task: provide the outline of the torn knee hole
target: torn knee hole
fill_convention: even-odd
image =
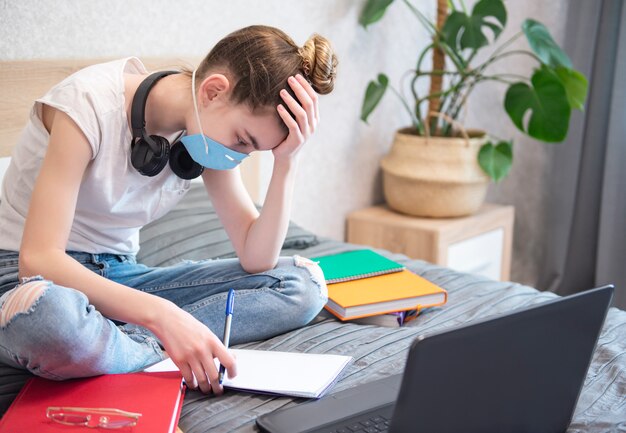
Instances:
[[[326,297],[326,299],[328,295],[325,277],[321,268],[317,263],[307,258],[295,255],[294,260],[296,266],[306,268],[309,272],[313,280],[319,287],[321,296]]]
[[[28,312],[35,302],[36,300],[40,298],[49,284],[49,282],[39,279],[37,280],[31,280],[13,289],[8,295],[0,311],[0,326],[4,326],[14,317],[19,313],[23,313]]]

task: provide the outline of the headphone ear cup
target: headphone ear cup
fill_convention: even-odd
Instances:
[[[172,145],[169,158],[170,169],[180,178],[189,180],[200,176],[204,169],[204,167],[193,160],[190,154],[181,142],[177,141]]]
[[[134,144],[131,153],[131,164],[143,175],[152,177],[160,173],[168,162],[170,151],[169,141],[163,137],[155,135],[151,135],[150,137],[160,150],[159,154],[155,154],[149,144],[143,138],[139,138]]]

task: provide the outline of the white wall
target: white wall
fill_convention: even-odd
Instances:
[[[393,4],[383,21],[366,31],[356,24],[364,0],[268,0],[260,1],[230,0],[226,1],[206,0],[112,0],[97,2],[74,0],[0,0],[0,60],[48,58],[85,58],[135,55],[140,56],[203,56],[217,40],[232,30],[251,24],[265,24],[279,27],[301,44],[315,31],[333,41],[340,62],[335,92],[321,98],[321,122],[319,131],[304,150],[293,209],[293,220],[316,233],[340,239],[344,236],[345,215],[350,211],[382,201],[379,160],[388,151],[395,129],[408,124],[408,118],[400,104],[391,94],[387,95],[367,126],[359,120],[360,108],[366,83],[380,72],[386,72],[396,88],[403,73],[415,65],[418,50],[427,43],[427,35],[403,4]],[[502,137],[516,138],[514,171],[502,185],[491,187],[489,196],[492,201],[515,204],[517,212],[512,279],[532,284],[538,264],[533,241],[542,234],[537,210],[543,201],[542,188],[544,177],[544,146],[519,136],[501,108],[504,87],[488,85],[477,90],[467,113],[467,126],[488,128]],[[507,1],[510,16],[507,35],[518,30],[523,17],[535,17],[549,26],[557,40],[561,42],[566,12],[566,0],[549,1]],[[435,1],[416,0],[424,14],[433,16]],[[271,159],[265,159],[263,176],[266,183],[271,173]],[[514,68],[527,69],[530,63],[523,58]]]

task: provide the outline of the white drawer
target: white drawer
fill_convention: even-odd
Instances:
[[[447,266],[458,271],[477,274],[496,280],[501,280],[501,275],[504,240],[504,230],[500,228],[448,245],[447,254]]]

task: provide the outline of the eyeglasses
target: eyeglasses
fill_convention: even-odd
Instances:
[[[98,428],[113,429],[136,426],[139,417],[143,414],[124,411],[119,409],[111,408],[93,408],[71,407],[51,407],[47,407],[46,414],[47,418],[61,424],[73,426],[83,426],[91,428]]]

